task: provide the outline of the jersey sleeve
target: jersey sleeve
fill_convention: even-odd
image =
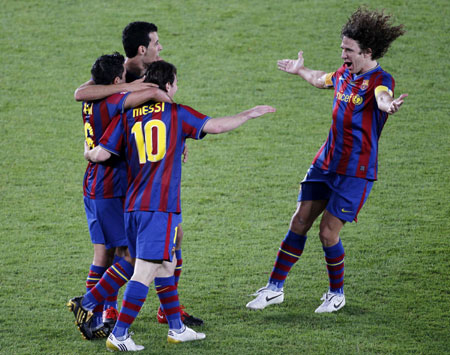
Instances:
[[[330,87],[336,87],[336,83],[345,71],[345,67],[343,65],[342,67],[335,71],[336,72],[331,72],[327,74],[326,75],[325,82],[325,86]]]
[[[120,92],[122,93],[117,93],[110,96],[106,99],[107,106],[108,110],[109,117],[113,117],[120,113],[124,111],[124,106],[126,98],[130,93],[131,92]]]
[[[394,96],[395,81],[394,80],[392,76],[388,73],[383,71],[382,74],[377,77],[374,87],[375,95],[376,97],[380,92],[387,91],[390,96]]]
[[[197,139],[202,139],[207,134],[203,130],[203,128],[206,123],[211,117],[210,117],[199,112],[188,106],[182,105],[178,105],[178,114],[181,119],[183,135],[187,138]]]
[[[125,143],[125,132],[124,128],[122,115],[120,113],[114,117],[103,135],[100,140],[99,145],[111,153],[115,155],[120,155],[122,150]]]

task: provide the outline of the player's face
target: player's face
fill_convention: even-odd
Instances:
[[[342,51],[341,57],[344,61],[344,64],[352,74],[360,74],[366,71],[371,67],[372,63],[371,54],[369,53],[363,53],[360,48],[358,42],[350,38],[343,36],[341,45]]]
[[[176,75],[173,84],[169,84],[169,83],[166,85],[167,91],[168,96],[171,98],[174,96],[178,89],[177,83],[178,84],[177,76]]]
[[[159,52],[163,49],[161,43],[160,45],[159,38],[157,32],[153,32],[149,33],[150,42],[144,54],[144,59],[143,57],[144,64],[149,64],[155,61],[157,61],[161,59],[159,56]]]

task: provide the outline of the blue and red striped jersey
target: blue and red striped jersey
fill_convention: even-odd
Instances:
[[[114,119],[101,139],[100,144],[103,148],[116,155],[123,155],[126,159],[128,167],[128,185],[125,202],[125,211],[157,211],[181,213],[180,194],[182,153],[186,138],[199,139],[203,138],[205,134],[202,130],[209,117],[198,112],[190,107],[178,104],[148,102],[148,103],[127,111]]]
[[[378,152],[378,142],[388,114],[379,109],[375,97],[375,91],[379,89],[386,90],[392,95],[395,87],[395,80],[378,65],[373,69],[361,75],[350,74],[344,65],[334,73],[329,73],[326,78],[326,84],[335,88],[332,115],[332,124],[326,141],[319,150],[312,163],[316,167],[345,175],[373,180],[377,180]]]
[[[126,166],[124,161],[116,158],[111,159],[103,164],[97,164],[89,162],[85,172],[83,187],[84,196],[94,199],[100,199],[120,197],[125,196],[127,183]],[[118,115],[122,112],[123,104],[128,93],[117,93],[105,99],[91,102],[83,102],[82,109],[82,114],[84,125],[85,138],[87,143],[91,149],[98,145],[100,139],[108,126],[111,122],[114,116]]]

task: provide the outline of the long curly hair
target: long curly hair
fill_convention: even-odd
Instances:
[[[372,51],[372,59],[377,59],[383,57],[394,40],[405,33],[404,26],[403,24],[396,26],[391,25],[393,20],[391,15],[385,15],[384,11],[370,11],[363,7],[359,7],[350,17],[347,22],[342,28],[341,35],[357,41],[360,47],[363,52],[369,49]]]

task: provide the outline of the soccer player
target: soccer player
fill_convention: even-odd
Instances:
[[[258,106],[233,116],[211,118],[202,114],[187,106],[171,103],[149,102],[117,116],[107,129],[98,146],[91,150],[85,150],[85,158],[93,162],[102,162],[114,155],[124,155],[128,164],[128,187],[125,202],[125,222],[130,253],[135,260],[134,273],[125,290],[122,308],[117,322],[105,345],[109,350],[124,351],[133,351],[144,350],[143,346],[135,344],[128,331],[146,299],[150,283],[154,280],[158,296],[169,323],[168,341],[174,343],[204,339],[206,334],[197,333],[183,324],[181,320],[178,297],[173,274],[174,263],[173,252],[177,227],[181,221],[180,189],[182,149],[187,138],[202,139],[207,133],[218,134],[233,130],[251,119],[276,110],[271,106]],[[177,90],[176,68],[172,64],[161,61],[150,64],[145,81],[157,83],[161,89],[166,89],[171,99]]]
[[[157,26],[152,23],[137,21],[129,24],[124,28],[122,35],[123,46],[127,57],[125,64],[126,68],[126,83],[114,86],[108,85],[97,85],[91,80],[80,86],[75,92],[75,100],[81,101],[101,99],[118,92],[125,91],[133,91],[148,88],[153,84],[143,82],[143,77],[148,66],[153,62],[161,59],[159,54],[162,49],[162,45],[159,41],[158,30]],[[177,240],[176,251],[177,265],[174,274],[177,285],[181,274],[183,264],[181,246],[183,235],[183,231],[181,225],[177,228]],[[188,325],[198,326],[203,324],[204,321],[187,313],[182,305],[182,319]],[[167,323],[167,319],[160,306],[157,315],[157,320],[161,323]],[[187,158],[187,146],[185,146],[183,153],[183,161],[186,162]]]
[[[84,177],[83,188],[85,209],[90,234],[94,249],[94,255],[85,286],[88,291],[92,290],[96,285],[108,267],[112,264],[119,269],[123,269],[122,274],[132,274],[131,258],[128,253],[123,216],[124,211],[123,205],[127,184],[126,168],[124,160],[112,159],[103,164],[88,163]],[[122,111],[123,107],[128,108],[152,99],[171,101],[165,92],[155,87],[151,87],[127,97],[124,93],[118,93],[101,100],[82,103],[82,113],[86,142],[92,148],[97,145],[106,128],[114,116]],[[126,70],[124,66],[125,58],[117,52],[111,55],[103,55],[96,60],[91,70],[92,80],[97,84],[115,86],[125,81]],[[100,302],[93,310],[94,315],[86,327],[85,336],[89,339],[108,336],[110,324],[103,324],[116,317],[107,314],[117,309],[117,289],[112,294],[105,298],[104,302]],[[70,309],[75,310],[76,306],[71,299],[68,305]]]
[[[378,140],[389,114],[395,114],[402,105],[407,94],[401,95],[395,99],[393,95],[395,83],[391,75],[382,69],[377,60],[382,57],[396,38],[404,34],[403,25],[393,26],[391,22],[391,16],[375,11],[359,8],[342,28],[342,56],[343,64],[337,71],[330,73],[309,69],[304,66],[303,51],[298,52],[298,58],[294,60],[283,59],[277,62],[279,70],[299,76],[315,87],[325,89],[334,88],[334,95],[331,126],[327,140],[318,151],[301,185],[297,208],[291,220],[289,230],[281,244],[267,285],[255,292],[256,298],[247,304],[248,309],[264,309],[266,306],[283,302],[284,298],[283,286],[288,273],[302,254],[307,237],[307,233],[316,219],[322,214],[319,235],[324,251],[329,280],[329,288],[322,298],[323,303],[314,311],[318,313],[337,311],[345,305],[344,286],[344,249],[339,235],[342,228],[346,222],[356,221],[358,213],[365,202],[377,177]]]

